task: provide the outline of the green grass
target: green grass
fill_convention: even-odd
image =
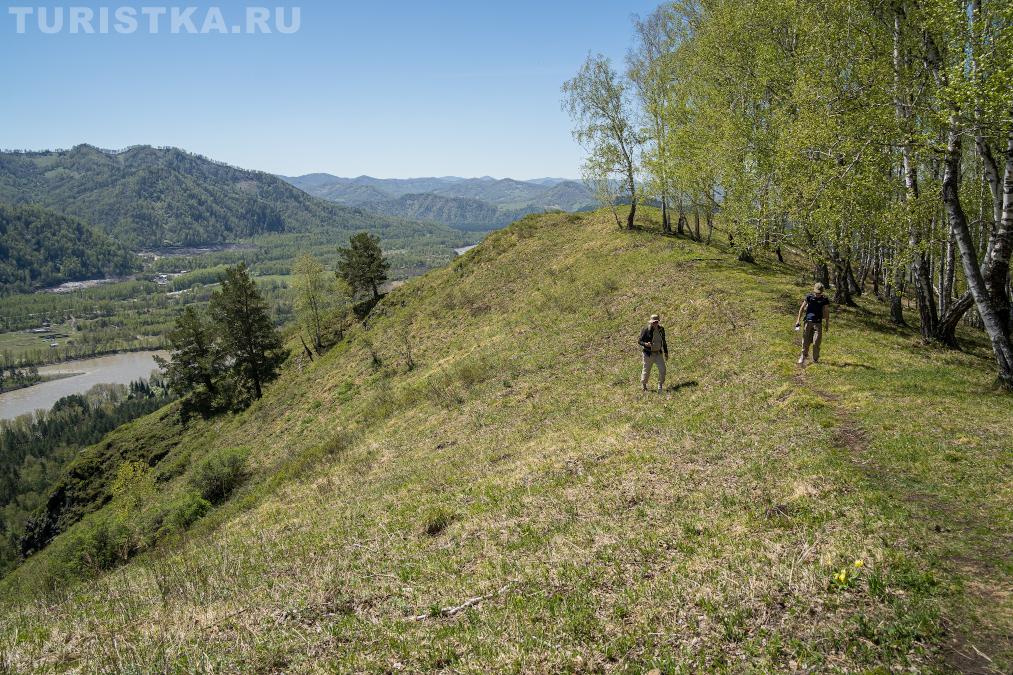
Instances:
[[[250,475],[224,505],[118,570],[78,584],[43,586],[65,547],[66,534],[3,582],[2,662],[15,669],[149,671],[636,671],[946,670],[978,668],[1007,673],[1012,665],[1009,545],[1011,526],[1010,398],[991,389],[992,362],[978,341],[962,354],[921,347],[914,333],[889,327],[883,308],[869,301],[833,317],[821,364],[799,371],[794,316],[804,290],[798,270],[768,262],[748,266],[722,250],[648,231],[617,232],[604,214],[527,217],[447,266],[393,290],[359,331],[311,365],[291,363],[262,399],[243,413],[180,430],[156,413],[118,432],[117,443],[171,434],[174,447],[156,465],[158,502],[183,496],[194,468],[208,452],[247,447]],[[641,394],[636,335],[650,313],[662,313],[671,352],[667,392]]]

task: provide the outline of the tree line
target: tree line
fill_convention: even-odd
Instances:
[[[1009,262],[1013,233],[1013,4],[996,0],[827,0],[681,0],[661,5],[647,17],[634,19],[634,46],[621,70],[601,55],[590,55],[576,76],[563,85],[563,105],[575,122],[574,137],[588,149],[583,175],[622,226],[618,203],[630,204],[624,226],[633,227],[637,206],[647,200],[660,202],[664,231],[709,238],[718,211],[741,260],[751,260],[756,250],[789,247],[807,256],[818,279],[834,287],[834,301],[847,305],[868,288],[891,307],[892,320],[905,324],[903,298],[914,301],[922,339],[956,347],[956,327],[973,308],[992,345],[1000,385],[1013,389]],[[707,225],[706,236],[700,229],[701,213]]]

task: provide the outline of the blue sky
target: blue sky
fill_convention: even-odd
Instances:
[[[99,33],[98,7],[157,6],[155,0],[62,1],[48,5],[7,1],[0,22],[0,85],[6,94],[0,109],[0,148],[67,148],[84,141],[108,149],[140,144],[176,146],[240,166],[287,174],[315,172],[386,177],[445,175],[513,177],[577,176],[582,150],[571,140],[569,119],[559,108],[559,85],[574,73],[589,51],[599,51],[621,62],[631,42],[631,14],[648,14],[658,2],[590,0],[398,2],[290,2],[283,7],[300,7],[300,30],[291,34],[171,34],[168,17],[159,17],[159,32],[153,35],[144,16],[133,34]],[[69,13],[56,34],[41,34],[37,9],[25,17],[25,32],[19,35],[12,7],[47,7],[51,21],[58,6],[95,8],[94,34],[70,34]],[[263,1],[201,3],[190,1],[176,7],[197,6],[193,22],[199,29],[211,6],[218,6],[229,25],[244,22],[248,6],[276,7]]]

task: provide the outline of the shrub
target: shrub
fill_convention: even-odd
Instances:
[[[199,495],[212,504],[219,504],[225,501],[233,491],[247,476],[246,461],[249,451],[245,448],[229,448],[214,451],[201,460],[193,469],[188,483],[196,490]]]
[[[86,576],[110,569],[126,561],[136,548],[135,531],[120,519],[106,515],[102,515],[81,526],[75,533],[68,546],[66,557],[74,572],[81,576]]]
[[[172,503],[165,517],[165,525],[176,530],[185,530],[211,510],[212,503],[196,492],[188,491]]]

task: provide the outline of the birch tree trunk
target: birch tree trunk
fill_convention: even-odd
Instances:
[[[997,364],[997,374],[999,385],[1013,391],[1013,349],[1007,332],[1008,326],[1003,326],[999,315],[992,304],[982,272],[978,266],[978,255],[959,196],[959,173],[962,149],[960,132],[955,113],[950,123],[943,181],[943,199],[954,236],[961,252],[961,261],[970,292],[977,308],[986,333],[991,341]]]

